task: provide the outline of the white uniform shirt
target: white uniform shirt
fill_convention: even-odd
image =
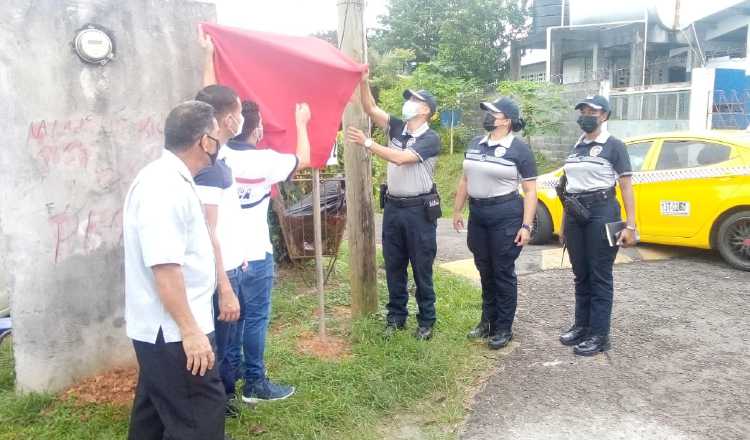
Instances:
[[[181,265],[189,307],[200,329],[206,334],[214,332],[212,298],[216,285],[216,272],[214,255],[200,200],[198,198],[192,176],[184,162],[171,152],[165,151],[161,157],[141,170],[132,185],[125,199],[123,215],[127,336],[134,340],[150,343],[156,342],[160,327],[166,343],[182,341],[182,337],[177,325],[161,301],[151,267],[167,263]]]
[[[254,145],[230,140],[222,150],[222,154],[227,164],[231,169],[234,180],[234,184],[237,189],[241,211],[241,223],[245,239],[243,243],[245,247],[245,261],[252,261],[264,260],[267,254],[273,253],[268,223],[268,211],[270,198],[273,185],[290,179],[299,163],[295,154],[285,154],[267,149],[256,149]]]

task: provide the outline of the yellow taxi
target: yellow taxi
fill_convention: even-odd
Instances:
[[[658,134],[627,139],[626,143],[634,173],[633,180],[636,203],[636,219],[641,242],[717,250],[726,262],[737,268],[750,271],[750,131],[713,130],[702,132],[679,132]],[[542,244],[550,241],[559,231],[562,215],[562,206],[555,191],[562,169],[538,177],[539,206],[531,244]]]

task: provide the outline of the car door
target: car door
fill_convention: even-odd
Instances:
[[[636,200],[640,233],[644,237],[677,237],[687,238],[695,236],[712,217],[722,198],[722,194],[731,189],[728,185],[730,178],[721,176],[722,164],[730,160],[733,154],[733,147],[727,143],[697,138],[667,138],[657,142],[655,150],[655,160],[648,166],[649,170],[634,179],[638,181],[638,191]]]
[[[652,139],[643,140],[643,138],[626,143],[628,154],[633,172],[633,186],[634,196],[637,202],[639,194],[638,176],[642,174],[645,170],[649,169],[650,164],[654,161],[655,151],[655,141]],[[626,215],[618,184],[618,196],[622,211],[622,218],[625,219]]]

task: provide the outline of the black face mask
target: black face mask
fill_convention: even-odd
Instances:
[[[486,131],[490,132],[496,130],[494,129],[498,127],[495,124],[496,118],[490,113],[486,113],[483,122],[483,127]]]
[[[581,129],[585,132],[590,134],[594,132],[598,128],[600,124],[597,116],[588,116],[582,115],[578,118],[577,122]]]
[[[206,136],[215,143],[216,147],[215,152],[213,153],[207,153],[209,157],[211,166],[215,165],[218,156],[219,150],[220,145],[219,140],[207,134]]]

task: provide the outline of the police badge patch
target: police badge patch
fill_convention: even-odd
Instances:
[[[499,158],[504,156],[506,154],[507,150],[505,147],[499,146],[500,147],[496,147],[494,151],[494,156]]]
[[[412,137],[408,139],[406,143],[406,148],[410,148],[415,144],[417,139]]]
[[[590,150],[589,155],[593,157],[598,157],[601,153],[602,151],[602,147],[599,145],[595,145],[597,146],[593,146]]]

